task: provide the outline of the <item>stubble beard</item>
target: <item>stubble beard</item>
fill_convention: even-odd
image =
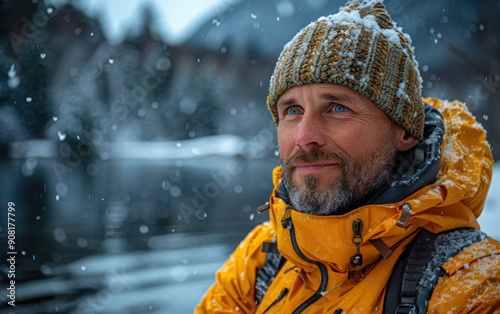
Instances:
[[[292,206],[299,211],[310,214],[319,215],[345,214],[361,204],[390,181],[395,167],[397,153],[390,141],[384,141],[381,148],[361,160],[354,160],[340,152],[324,152],[318,149],[307,152],[300,148],[283,163],[283,174]],[[341,172],[339,178],[323,189],[318,188],[320,177],[312,174],[304,176],[304,185],[298,186],[292,178],[295,163],[316,162],[318,161],[335,161],[340,166]]]

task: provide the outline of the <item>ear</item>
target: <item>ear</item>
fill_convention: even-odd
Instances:
[[[406,151],[412,148],[418,143],[418,139],[410,135],[402,128],[398,126],[395,128],[394,145],[395,149],[398,151]]]

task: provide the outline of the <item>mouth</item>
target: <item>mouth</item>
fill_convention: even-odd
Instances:
[[[339,165],[338,163],[328,162],[320,162],[318,163],[306,163],[298,164],[294,166],[295,170],[300,174],[313,174],[318,173],[325,170],[325,169],[334,167],[338,167]]]

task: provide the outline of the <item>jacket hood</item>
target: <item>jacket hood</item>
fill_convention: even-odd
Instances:
[[[402,250],[411,240],[416,229],[423,228],[435,233],[456,228],[479,228],[476,218],[481,214],[491,180],[493,160],[490,148],[486,140],[485,131],[463,104],[457,101],[451,102],[429,98],[424,101],[437,110],[441,115],[434,113],[426,119],[426,137],[417,145],[417,149],[424,149],[424,157],[421,152],[413,150],[408,154],[413,154],[413,158],[404,158],[404,167],[400,167],[398,179],[381,193],[377,194],[367,204],[340,216],[315,216],[290,209],[283,191],[279,191],[282,170],[280,166],[274,169],[273,176],[275,188],[270,200],[270,218],[276,231],[277,242],[280,252],[289,260],[312,274],[318,269],[298,255],[291,242],[290,233],[282,223],[283,217],[289,215],[293,224],[297,242],[302,252],[308,259],[327,264],[331,270],[341,273],[349,272],[353,267],[351,259],[359,251],[363,257],[361,268],[365,268],[392,250]],[[361,237],[354,238],[353,222],[362,220]],[[421,156],[425,161],[416,165],[408,160],[413,161]]]

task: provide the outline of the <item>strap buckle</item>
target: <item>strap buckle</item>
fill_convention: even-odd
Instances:
[[[416,305],[408,304],[400,304],[396,309],[395,313],[398,314],[418,314],[418,309]]]

